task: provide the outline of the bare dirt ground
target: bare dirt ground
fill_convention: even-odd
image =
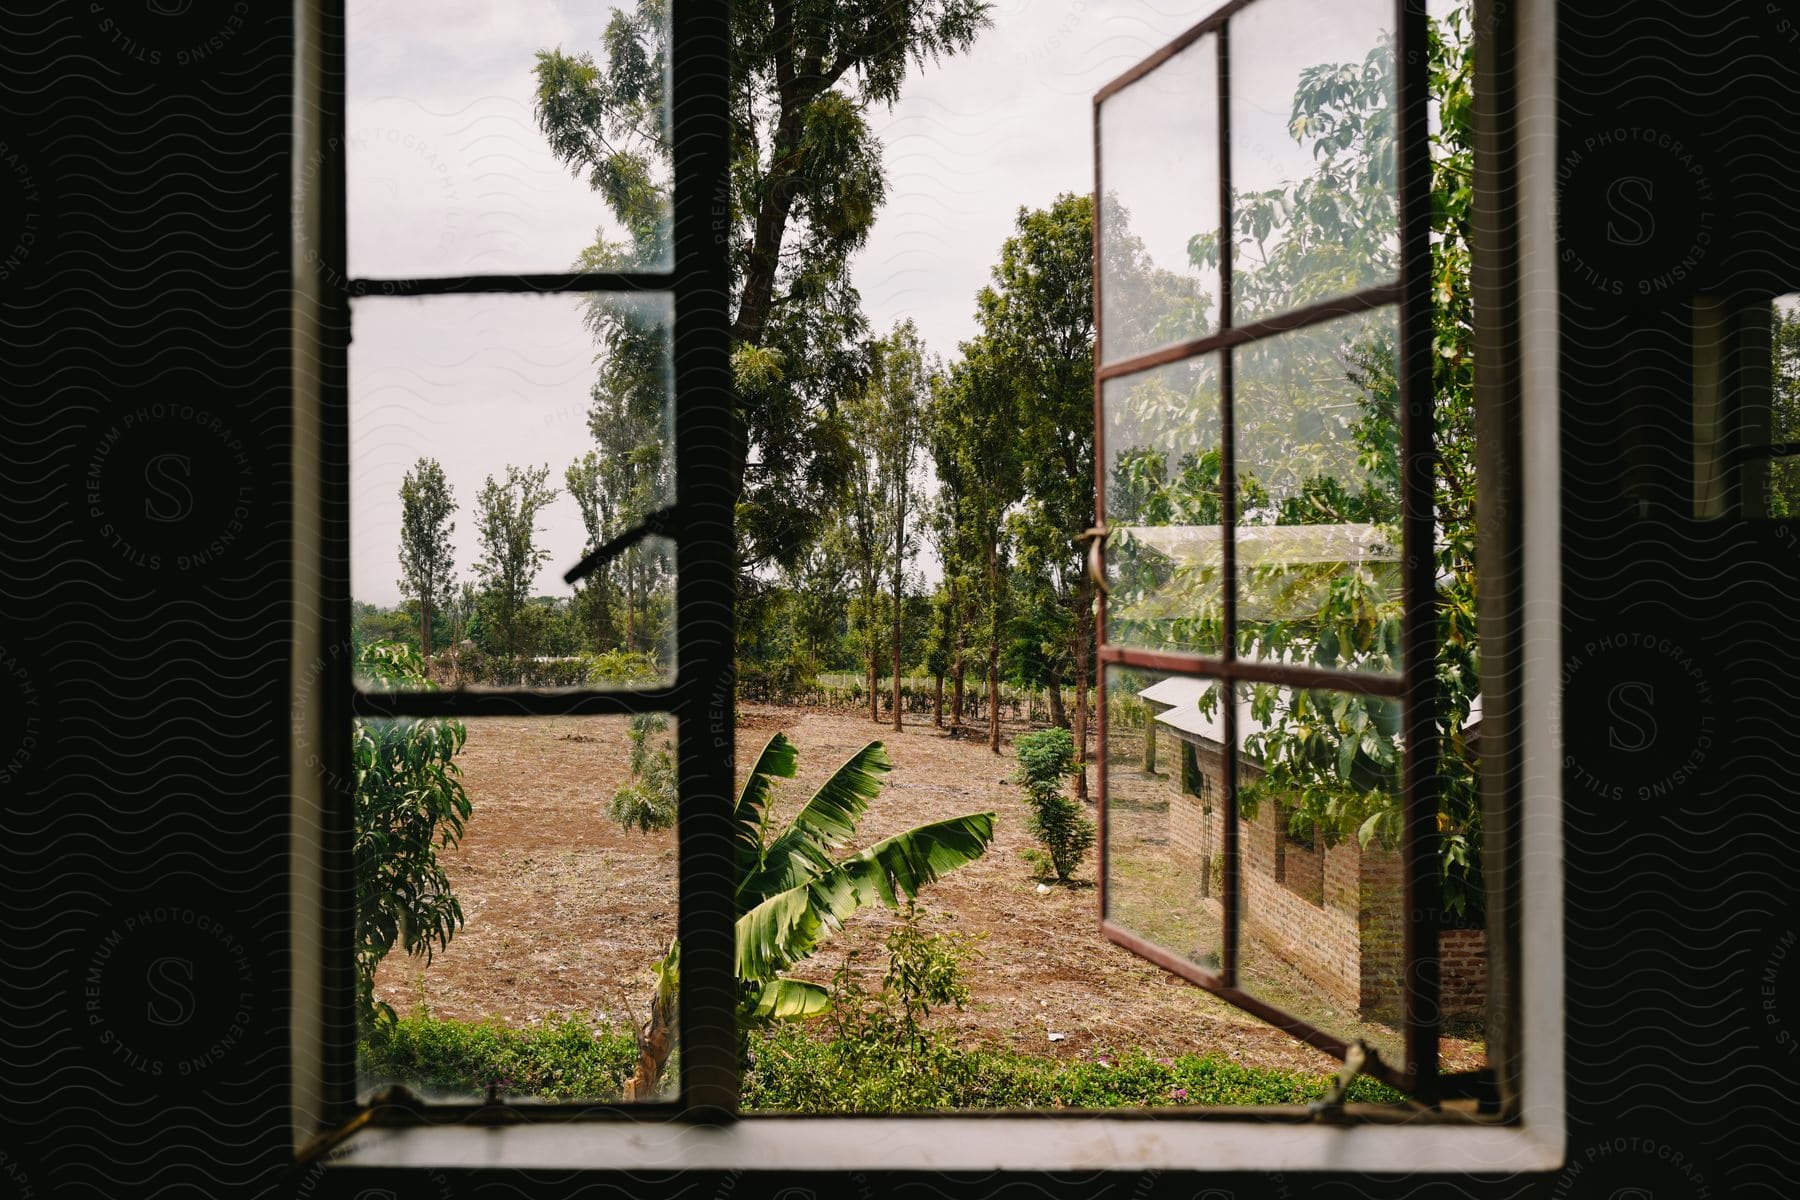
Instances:
[[[605,814],[607,800],[629,778],[622,718],[471,719],[467,746],[458,759],[474,808],[463,842],[443,855],[467,924],[429,965],[396,954],[379,969],[377,994],[404,1014],[423,1003],[434,1016],[525,1024],[549,1013],[591,1012],[604,1019],[635,1020],[650,992],[649,966],[677,929],[675,834],[621,831]],[[924,907],[948,917],[932,926],[986,935],[966,974],[973,998],[967,1010],[942,1017],[961,1040],[1062,1057],[1135,1048],[1157,1056],[1212,1051],[1257,1066],[1325,1072],[1336,1062],[1100,937],[1091,862],[1076,885],[1043,893],[1021,853],[1032,844],[1010,754],[993,756],[982,739],[952,739],[924,722],[897,733],[853,713],[746,704],[739,726],[738,762],[745,769],[772,733],[784,730],[800,749],[799,776],[777,789],[776,812],[792,812],[850,754],[872,739],[884,740],[896,767],[858,832],[861,845],[923,822],[980,810],[999,813],[994,842],[985,857],[926,890]],[[852,948],[871,987],[878,981],[894,916],[878,909],[858,914],[801,974],[824,982]],[[1445,1039],[1446,1069],[1476,1065],[1480,1045]]]

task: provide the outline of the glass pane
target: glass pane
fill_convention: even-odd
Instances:
[[[611,1101],[673,1098],[678,1083],[678,1027],[668,1025],[670,1054],[639,1088],[627,1089],[639,1062],[633,1030],[649,1016],[658,988],[656,970],[677,932],[678,885],[673,720],[651,716],[368,721],[356,723],[359,979],[367,979],[360,1014],[359,1095],[397,1081],[434,1100],[481,1098],[493,1084],[511,1101]],[[467,804],[459,838],[447,814]],[[421,793],[431,799],[434,827],[416,804]]]
[[[1100,110],[1101,248],[1101,362],[1117,361],[1172,343],[1203,336],[1219,327],[1217,46],[1214,38],[1207,35],[1103,103]]]
[[[1212,972],[1221,968],[1223,903],[1223,805],[1218,681],[1109,666],[1105,677],[1106,853],[1105,906],[1107,920]]]
[[[673,547],[666,539],[647,539],[572,589],[561,578],[588,551],[673,501],[670,353],[671,307],[667,297],[484,295],[354,301],[350,357],[352,588],[357,644],[400,641],[425,657],[411,672],[365,663],[365,685],[418,686],[420,669],[439,687],[575,686],[666,679],[672,672]]]
[[[1305,0],[1260,0],[1230,20],[1233,229],[1233,321],[1238,325],[1397,278],[1398,264],[1395,122],[1397,108],[1392,36],[1395,5],[1389,0],[1344,0],[1324,5]]]
[[[350,272],[354,276],[450,276],[474,273],[561,272],[582,265],[605,268],[668,268],[670,258],[666,5],[582,4],[529,0],[521,5],[350,4],[347,14],[346,166]],[[540,91],[555,98],[547,112],[538,108]]]
[[[1111,643],[1210,654],[1219,654],[1222,613],[1220,447],[1221,421],[1218,386],[1218,357],[1210,355],[1107,381],[1103,386],[1105,514],[1112,535],[1108,542],[1107,640]]]
[[[1243,749],[1239,764],[1240,913],[1238,987],[1312,1026],[1348,1041],[1364,1038],[1393,1067],[1404,1063],[1404,874],[1400,846],[1401,705],[1393,700],[1329,691],[1250,685],[1248,718],[1240,721]]]
[[[1394,370],[1397,322],[1395,309],[1383,307],[1257,341],[1233,351],[1239,521],[1237,536],[1239,652],[1243,657],[1367,671],[1398,671],[1400,663],[1401,606],[1398,402]]]

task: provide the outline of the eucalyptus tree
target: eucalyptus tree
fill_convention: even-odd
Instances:
[[[973,586],[972,602],[981,622],[990,750],[997,755],[1001,750],[999,693],[1002,641],[1008,613],[1007,561],[1011,548],[1006,514],[1022,498],[1019,431],[1022,421],[1019,392],[1009,376],[1007,360],[985,328],[961,347],[962,355],[935,384],[932,453],[942,491],[952,499],[951,517],[973,561],[967,578]],[[983,293],[984,317],[992,299],[990,288]]]
[[[436,460],[421,457],[403,478],[399,493],[402,505],[399,559],[402,574],[398,584],[403,595],[417,600],[419,607],[421,652],[427,660],[432,652],[432,622],[442,602],[450,598],[455,584],[454,547],[450,538],[456,526],[450,518],[458,508],[443,470]]]
[[[876,465],[887,543],[884,551],[888,578],[887,604],[890,636],[891,716],[894,730],[903,729],[902,683],[906,571],[918,548],[921,532],[918,472],[925,448],[931,378],[935,372],[911,319],[899,323],[890,334],[873,344],[871,379],[864,398],[874,418],[870,450]]]
[[[746,572],[773,563],[791,565],[828,521],[848,464],[832,420],[837,401],[856,382],[861,366],[855,351],[867,328],[848,271],[850,259],[864,244],[887,189],[880,145],[865,117],[871,106],[894,104],[910,71],[967,49],[989,20],[986,0],[750,0],[732,6],[730,244],[733,362],[738,401],[739,524]],[[670,242],[670,137],[667,116],[667,0],[639,0],[613,14],[603,34],[603,61],[552,49],[537,53],[534,111],[554,154],[598,191],[623,232],[618,238],[601,237],[581,261],[612,268],[665,261]]]
[[[489,476],[477,498],[478,529],[483,553],[476,565],[487,613],[507,654],[514,657],[524,655],[525,610],[530,601],[537,576],[550,553],[536,544],[538,514],[556,498],[558,490],[547,485],[549,466],[523,470],[508,464],[503,483]]]

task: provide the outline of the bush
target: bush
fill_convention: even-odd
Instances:
[[[817,1037],[818,1026],[781,1021],[753,1035],[743,1100],[745,1109],[808,1112],[899,1112],[952,1109],[1101,1108],[1304,1103],[1322,1096],[1332,1077],[1250,1067],[1211,1054],[1157,1058],[1135,1051],[1062,1061],[989,1046],[961,1048],[939,1034],[915,1046],[882,1034],[846,1032],[834,1025],[829,1037]],[[421,1012],[384,1027],[362,1043],[364,1084],[397,1082],[425,1095],[477,1095],[494,1083],[508,1093],[550,1100],[604,1100],[618,1097],[636,1059],[632,1031],[572,1014],[525,1028],[430,1018]],[[1402,1097],[1372,1079],[1358,1078],[1348,1096],[1356,1103],[1399,1103]]]
[[[437,1020],[421,1012],[381,1027],[367,1037],[361,1048],[361,1071],[367,1083],[399,1083],[423,1095],[477,1095],[496,1083],[502,1091],[553,1100],[601,1100],[617,1098],[636,1063],[636,1044],[630,1029],[594,1023],[578,1015],[551,1015],[535,1026],[517,1029],[493,1023]]]
[[[374,999],[373,982],[378,965],[396,945],[429,963],[435,950],[446,946],[463,923],[463,913],[436,852],[459,841],[472,808],[454,759],[466,742],[466,726],[446,718],[397,718],[384,720],[358,719],[352,725],[352,762],[355,772],[353,843],[356,887],[355,974],[358,1019],[365,1024],[393,1018],[392,1008]],[[357,652],[356,675],[390,687],[428,687],[419,652],[397,643],[372,643]]]
[[[609,816],[624,829],[636,828],[641,832],[667,829],[675,824],[678,808],[677,774],[670,740],[664,736],[655,747],[650,744],[651,736],[663,734],[667,728],[667,717],[660,714],[635,714],[629,719],[628,734],[631,742],[630,765],[633,782],[615,792],[609,806]]]
[[[1066,729],[1054,728],[1019,737],[1015,746],[1020,768],[1016,779],[1025,786],[1027,802],[1032,810],[1029,830],[1043,847],[1048,866],[1058,880],[1067,883],[1096,839],[1096,827],[1082,810],[1080,804],[1063,793],[1062,780],[1074,772],[1074,748],[1072,735]]]

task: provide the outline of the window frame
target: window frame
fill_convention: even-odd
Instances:
[[[333,1167],[471,1168],[537,1167],[616,1172],[654,1170],[1278,1170],[1538,1171],[1562,1166],[1566,1137],[1562,1076],[1560,757],[1551,705],[1518,712],[1512,857],[1533,862],[1534,889],[1517,894],[1516,1055],[1527,1060],[1521,1093],[1499,1122],[1475,1122],[1463,1114],[1348,1106],[1348,1126],[1290,1107],[1053,1114],[961,1113],[875,1117],[736,1114],[736,1045],[704,1081],[688,1077],[685,1106],[436,1105],[422,1114],[357,1108],[341,1082],[354,1067],[354,1038],[343,1036],[351,965],[347,892],[350,815],[347,789],[331,787],[329,755],[349,721],[348,609],[344,371],[348,294],[331,263],[342,264],[343,4],[296,5],[294,320],[295,484],[290,849],[292,959],[291,1092],[295,1156]],[[1555,696],[1559,626],[1556,305],[1539,303],[1519,314],[1513,354],[1526,365],[1504,417],[1515,438],[1487,464],[1518,479],[1514,512],[1540,536],[1519,544],[1518,608],[1504,614],[1521,691]],[[1554,296],[1555,16],[1551,0],[1494,5],[1482,27],[1519,64],[1493,119],[1512,123],[1529,187],[1518,188],[1519,288]],[[714,661],[678,659],[675,685],[663,692],[596,693],[587,712],[700,704],[703,724],[683,730],[683,839],[726,837],[732,773],[731,631],[728,620],[715,629]],[[717,188],[677,190],[676,233],[723,243],[727,149],[723,92],[685,93],[678,73],[672,103],[675,119]],[[729,279],[721,254],[686,284],[710,304],[684,332],[678,298],[676,342],[714,356],[711,411],[730,403],[725,320]],[[723,6],[672,0],[676,61],[718,64],[728,51]],[[704,740],[722,749],[709,764],[716,794],[689,791],[688,752]],[[692,930],[687,848],[683,846],[682,931],[722,935],[727,969],[732,927]],[[731,545],[727,491],[702,499],[724,518],[709,540],[716,552]],[[731,1013],[714,1031],[733,1032],[732,974],[715,980],[714,1010]],[[684,977],[684,1059],[697,1010]],[[682,540],[679,585],[685,600],[696,580]],[[713,563],[710,577],[728,595],[732,580]],[[690,812],[725,819],[696,832]],[[678,426],[690,401],[678,381]],[[699,598],[718,613],[720,591]]]
[[[1219,970],[1211,971],[1108,919],[1107,755],[1100,755],[1100,930],[1105,937],[1342,1061],[1351,1044],[1238,987],[1236,971],[1244,902],[1238,822],[1240,685],[1275,684],[1377,696],[1402,702],[1405,756],[1401,789],[1404,878],[1404,1062],[1397,1068],[1372,1055],[1363,1071],[1427,1103],[1474,1094],[1478,1073],[1444,1077],[1438,1070],[1438,935],[1441,922],[1436,830],[1439,721],[1435,674],[1434,423],[1431,347],[1430,188],[1426,0],[1393,0],[1397,162],[1398,279],[1236,325],[1233,307],[1234,190],[1231,157],[1233,19],[1260,0],[1232,0],[1096,92],[1093,105],[1095,195],[1104,197],[1103,105],[1210,35],[1216,60],[1216,135],[1218,151],[1219,325],[1214,333],[1095,365],[1095,463],[1105,464],[1105,384],[1163,366],[1217,355],[1220,416],[1221,652],[1218,656],[1155,650],[1108,642],[1106,588],[1097,621],[1100,745],[1106,746],[1108,666],[1165,671],[1222,683],[1227,696],[1221,703],[1224,880]],[[1397,308],[1403,598],[1402,671],[1398,677],[1240,658],[1237,649],[1237,509],[1234,382],[1236,348],[1343,316]],[[1094,223],[1096,341],[1104,345],[1103,257],[1105,221]],[[1096,529],[1106,531],[1106,471],[1102,465],[1095,477]]]

